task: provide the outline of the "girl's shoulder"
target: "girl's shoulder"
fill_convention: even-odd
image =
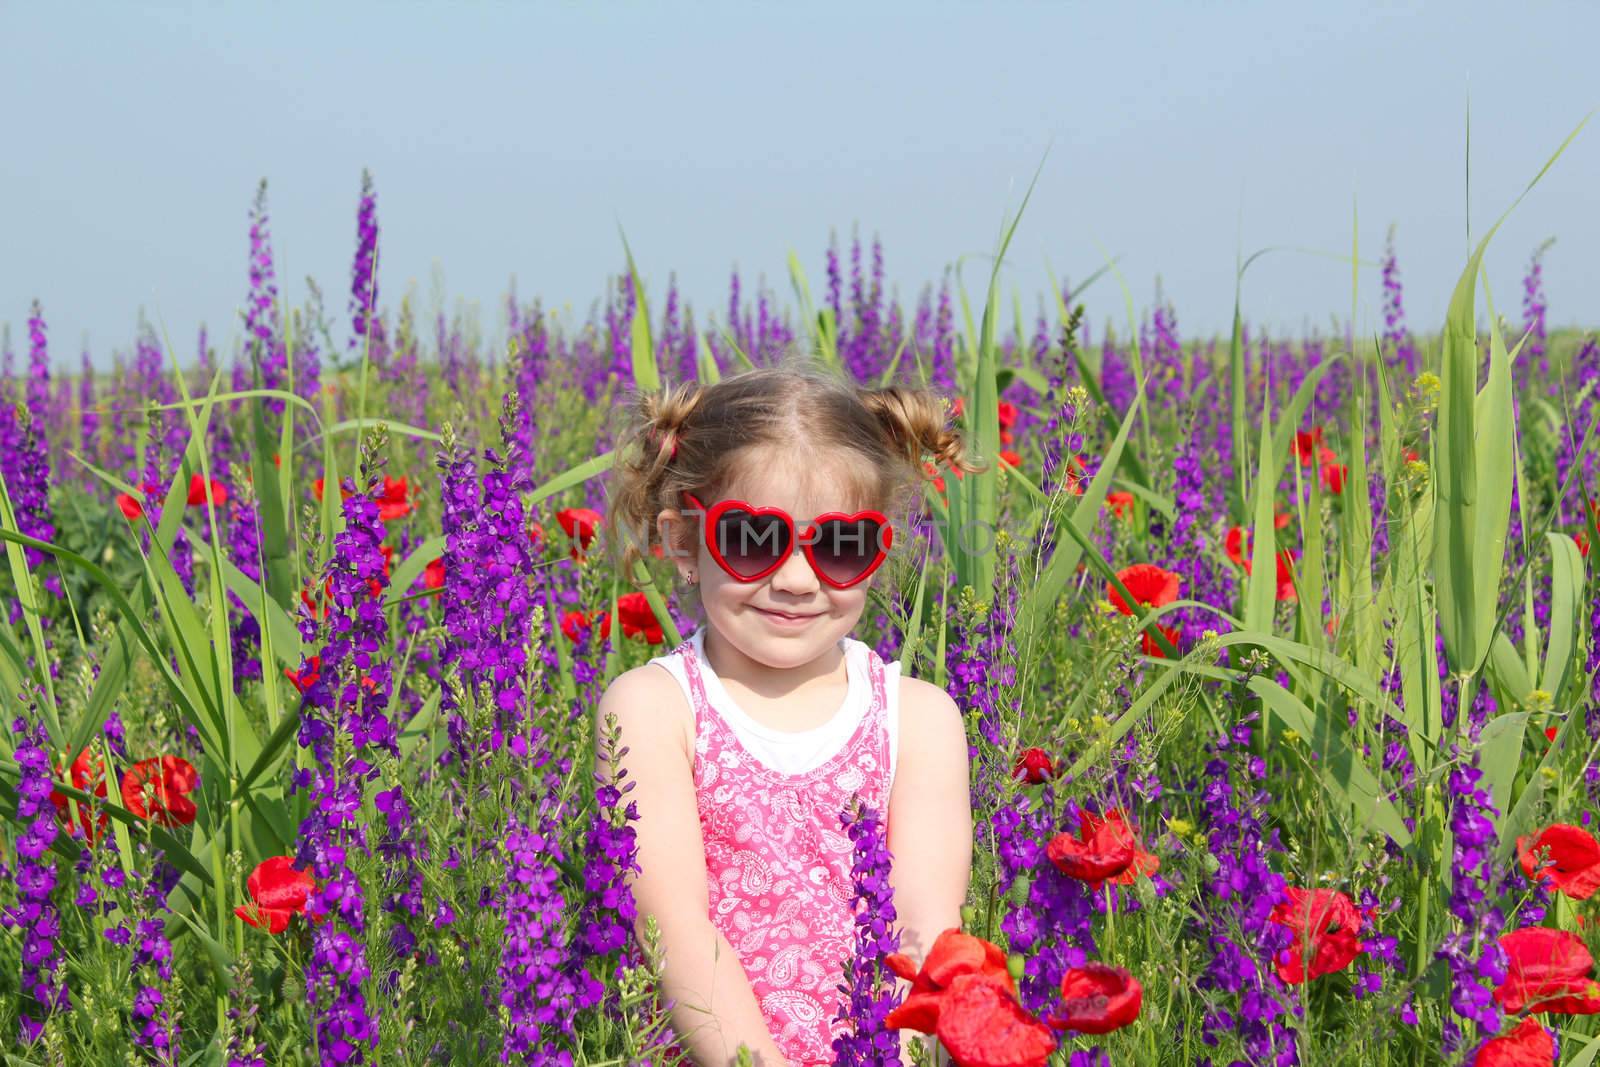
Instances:
[[[657,731],[670,727],[666,732],[676,741],[685,759],[692,762],[693,746],[693,711],[687,696],[667,664],[653,660],[623,672],[611,681],[602,697],[602,702],[615,703],[633,716],[650,716]]]

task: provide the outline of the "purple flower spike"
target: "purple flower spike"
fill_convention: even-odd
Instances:
[[[883,1029],[884,1017],[900,1004],[902,998],[892,977],[884,979],[884,957],[899,950],[900,940],[889,877],[892,860],[881,815],[870,807],[864,807],[856,796],[851,808],[841,813],[841,820],[855,846],[852,876],[855,894],[855,949],[839,989],[849,997],[839,1016],[852,1024],[852,1034],[834,1039],[835,1067],[884,1067],[901,1064],[899,1033]]]
[[[361,339],[367,337],[378,298],[377,268],[379,231],[376,211],[375,192],[370,172],[364,169],[362,175],[362,190],[358,209],[357,248],[352,268],[352,282],[350,306],[353,323],[353,332],[348,346],[356,350]]]
[[[28,1045],[40,1037],[48,1014],[67,1011],[71,1005],[54,944],[60,932],[60,916],[52,897],[58,871],[49,851],[58,831],[54,806],[50,803],[52,771],[48,749],[49,741],[43,727],[18,716],[11,726],[17,740],[14,755],[20,773],[17,784],[18,864],[15,874],[17,905],[0,912],[0,926],[19,931],[22,945],[21,998],[18,1006],[22,1045]]]

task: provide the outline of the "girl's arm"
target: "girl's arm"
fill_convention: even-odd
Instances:
[[[615,713],[619,726],[618,759],[633,787],[624,799],[637,804],[636,843],[640,873],[627,876],[637,905],[636,934],[642,942],[646,915],[656,915],[664,958],[661,977],[662,997],[675,1001],[668,1017],[680,1044],[697,1067],[724,1067],[735,1063],[739,1043],[749,1045],[757,1067],[785,1067],[787,1061],[773,1039],[736,952],[710,920],[704,854],[689,756],[668,709],[683,699],[658,668],[647,665],[620,674],[606,691],[595,710],[596,737],[608,714]]]
[[[895,781],[889,803],[888,842],[892,857],[890,880],[901,939],[899,950],[920,963],[941,931],[961,925],[960,911],[968,893],[973,845],[967,737],[961,712],[946,691],[919,679],[905,678],[900,683],[901,717]],[[902,1030],[902,1050],[909,1063],[909,1044],[918,1034]],[[911,984],[897,978],[897,986],[904,994]]]

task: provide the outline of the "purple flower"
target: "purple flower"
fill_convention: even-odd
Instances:
[[[387,584],[381,545],[385,533],[375,500],[382,493],[381,464],[375,459],[383,437],[381,431],[364,445],[360,467],[366,488],[359,492],[352,483],[343,505],[345,528],[336,537],[325,578],[329,592],[325,620],[303,614],[300,631],[308,642],[322,635],[319,675],[303,692],[299,743],[312,753],[310,813],[300,827],[298,865],[309,866],[318,883],[307,912],[331,918],[313,926],[312,951],[304,971],[317,1039],[324,1063],[362,1063],[377,1034],[377,1021],[369,1010],[363,985],[369,973],[361,937],[365,932],[362,884],[345,863],[349,848],[368,849],[366,825],[359,815],[365,786],[377,773],[373,758],[379,751],[398,756],[397,733],[386,712],[391,688],[391,664],[379,655],[389,636],[382,598]]]
[[[358,207],[357,248],[352,268],[352,282],[350,306],[353,323],[353,332],[348,346],[355,350],[361,338],[367,337],[378,294],[377,266],[379,229],[376,212],[375,193],[370,172],[363,168],[361,194]]]
[[[48,851],[58,832],[54,807],[50,801],[52,770],[48,749],[49,739],[43,727],[18,716],[11,726],[17,741],[13,756],[18,767],[16,822],[21,827],[17,837],[18,864],[15,873],[17,905],[0,912],[0,926],[18,931],[23,944],[19,1017],[22,1045],[38,1040],[48,1014],[70,1010],[70,1002],[65,982],[57,973],[60,966],[54,943],[60,932],[60,916],[52,897],[58,871]]]
[[[841,820],[855,846],[851,877],[855,895],[855,948],[839,989],[849,998],[837,1017],[851,1023],[851,1034],[833,1040],[836,1067],[877,1067],[901,1063],[899,1034],[883,1028],[884,1017],[900,1004],[902,998],[893,979],[884,980],[884,957],[899,950],[900,940],[889,877],[892,860],[881,815],[853,795],[852,806],[841,813]]]
[[[506,875],[500,903],[505,922],[498,972],[501,984],[499,1000],[508,1013],[500,1059],[503,1064],[518,1055],[530,1064],[555,1064],[572,1067],[571,1052],[554,1050],[549,1043],[552,1031],[574,1037],[573,1017],[576,999],[565,931],[566,902],[559,885],[559,872],[555,862],[562,856],[545,803],[541,803],[540,829],[527,828],[516,814],[511,816],[505,841]]]
[[[1384,294],[1383,304],[1385,323],[1383,338],[1386,365],[1391,369],[1402,366],[1407,378],[1417,375],[1417,352],[1415,343],[1405,326],[1401,283],[1399,279],[1393,227],[1390,227],[1381,269]]]
[[[287,355],[283,342],[267,209],[267,180],[262,178],[251,211],[249,273],[250,288],[245,318],[246,358],[259,361],[262,388],[282,390],[287,382]],[[282,415],[285,403],[282,399],[270,398],[265,401],[269,411]],[[249,381],[250,376],[247,370],[242,381],[235,375],[235,388],[240,387]]]
[[[1447,1017],[1444,1022],[1444,1050],[1447,1055],[1498,1032],[1504,1019],[1492,992],[1506,978],[1507,956],[1497,941],[1505,920],[1489,896],[1495,888],[1496,813],[1486,789],[1477,788],[1483,772],[1477,768],[1475,752],[1468,762],[1457,762],[1448,775],[1449,820],[1454,842],[1449,910],[1459,925],[1445,936],[1436,957],[1444,960],[1451,971],[1450,1006],[1455,1015],[1476,1025],[1475,1036],[1464,1035],[1459,1024]]]
[[[1218,864],[1198,902],[1199,932],[1207,943],[1211,954],[1196,984],[1211,993],[1214,1006],[1201,1025],[1201,1041],[1215,1048],[1224,1034],[1233,1033],[1251,1063],[1294,1062],[1298,1034],[1285,1020],[1293,999],[1275,974],[1273,960],[1294,941],[1289,927],[1268,921],[1274,907],[1286,899],[1284,878],[1272,871],[1267,861],[1270,851],[1282,851],[1275,831],[1263,832],[1266,790],[1244,791],[1243,783],[1263,783],[1267,767],[1261,757],[1249,755],[1252,714],[1218,739],[1198,785],[1209,834],[1209,851]]]
[[[1546,325],[1547,305],[1542,282],[1542,258],[1554,241],[1552,237],[1540,244],[1531,256],[1527,273],[1524,278],[1523,309],[1523,327],[1529,337],[1517,361],[1519,371],[1537,360],[1540,377],[1548,382],[1550,377],[1547,353],[1547,332]],[[1519,385],[1524,376],[1519,374]]]

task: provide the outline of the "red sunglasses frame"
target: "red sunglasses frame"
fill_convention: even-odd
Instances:
[[[836,589],[848,589],[865,581],[884,563],[893,541],[893,526],[885,514],[875,508],[854,513],[830,512],[817,516],[800,531],[793,517],[781,508],[755,506],[745,501],[732,499],[719,501],[707,508],[692,494],[685,491],[684,496],[692,506],[704,515],[702,526],[703,538],[709,553],[722,570],[735,580],[746,583],[760,581],[778,570],[786,563],[796,544],[800,546],[809,564],[820,581]],[[775,515],[784,521],[790,536],[790,551],[758,574],[747,576],[736,572],[725,558],[710,533],[725,513],[739,509],[754,516]],[[836,582],[825,574],[815,559],[813,547],[822,523],[836,519],[850,522],[869,520],[878,522],[881,531],[873,560],[858,576],[847,582]]]

